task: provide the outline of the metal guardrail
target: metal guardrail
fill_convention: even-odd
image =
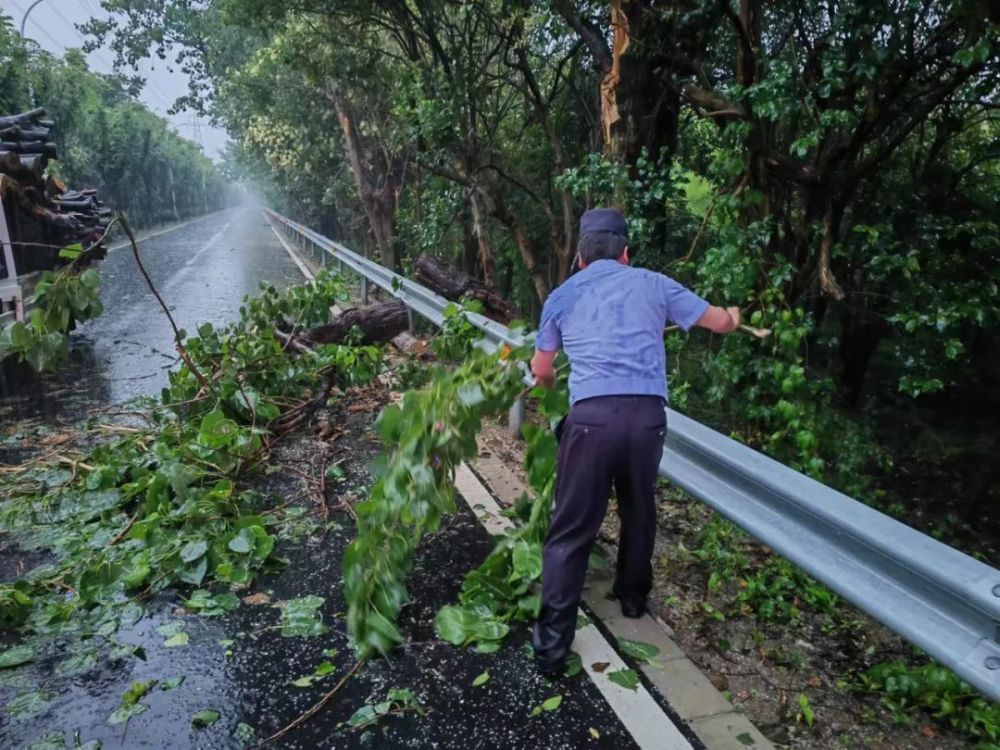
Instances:
[[[659,473],[702,501],[820,581],[952,670],[991,698],[1000,702],[1000,570],[988,566],[677,412],[667,408],[669,427]],[[267,213],[302,243],[308,242],[399,299],[423,317],[440,326],[447,300],[289,219],[267,209]],[[493,344],[521,345],[524,339],[482,315],[466,314]]]

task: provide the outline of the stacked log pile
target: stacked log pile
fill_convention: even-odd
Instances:
[[[18,274],[53,269],[70,261],[59,257],[59,248],[80,243],[87,254],[77,262],[84,263],[104,256],[106,249],[100,241],[110,221],[112,212],[96,198],[96,189],[69,191],[60,181],[46,172],[50,159],[57,158],[57,147],[52,137],[54,122],[45,118],[45,109],[39,108],[24,113],[0,117],[0,198],[3,204]],[[6,269],[0,268],[0,278],[6,277]]]

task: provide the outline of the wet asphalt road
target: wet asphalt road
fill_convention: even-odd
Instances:
[[[0,748],[25,748],[52,732],[63,732],[68,745],[98,739],[104,748],[233,748],[252,746],[299,716],[351,669],[354,659],[346,635],[340,571],[343,551],[354,534],[352,518],[335,514],[338,525],[322,537],[278,546],[290,564],[280,573],[261,577],[248,592],[266,593],[268,604],[245,604],[227,616],[210,618],[183,613],[178,592],[167,592],[146,604],[144,618],[116,635],[117,641],[144,647],[145,659],[99,657],[93,670],[67,679],[53,675],[63,658],[44,660],[0,674],[0,706],[42,684],[45,702],[34,716],[8,716],[0,709]],[[276,748],[504,748],[560,750],[636,747],[630,735],[585,675],[551,684],[535,675],[525,626],[516,625],[497,654],[481,654],[438,641],[432,626],[437,608],[455,601],[463,575],[488,555],[493,542],[461,500],[459,512],[445,520],[440,531],[420,547],[407,583],[412,597],[399,622],[408,644],[388,658],[367,664],[320,712],[297,730],[267,745]],[[101,267],[106,312],[73,335],[73,361],[58,374],[38,379],[6,369],[6,394],[0,393],[0,420],[27,419],[48,425],[72,422],[91,408],[112,406],[142,395],[156,396],[175,361],[170,327],[140,277],[128,249],[114,250]],[[213,215],[142,244],[143,261],[181,326],[193,331],[205,320],[221,325],[236,319],[241,299],[266,280],[282,288],[303,278],[257,211],[239,209]],[[352,435],[341,441],[346,479],[361,495],[372,480],[369,468],[380,447],[367,435],[373,414],[344,411],[336,418]],[[324,596],[323,617],[331,632],[319,637],[281,637],[277,627],[281,615],[272,603],[308,595]],[[428,713],[387,718],[368,730],[347,729],[343,724],[362,704],[383,700],[391,687],[412,689]],[[123,728],[107,722],[133,681],[184,676],[183,685],[166,692],[155,688],[141,701],[150,708]],[[267,477],[261,491],[269,497],[290,496],[299,489],[296,481],[281,473]],[[296,688],[289,683],[329,659],[336,671],[310,688]],[[179,622],[191,641],[183,648],[168,648],[157,629],[168,622]],[[203,709],[219,710],[221,719],[205,730],[192,729],[191,716]],[[532,708],[558,693],[564,700],[558,711],[531,716]],[[297,438],[303,456],[309,456],[311,435]],[[475,677],[486,670],[492,676],[484,686],[472,687]],[[253,727],[253,740],[246,742],[239,733]],[[294,461],[295,442],[281,461]]]
[[[112,250],[99,267],[102,281],[101,295],[105,310],[99,318],[83,323],[71,336],[71,362],[57,373],[37,378],[26,367],[5,363],[0,368],[0,422],[38,417],[65,420],[78,418],[89,408],[121,404],[138,396],[156,396],[167,383],[167,373],[177,362],[170,325],[137,268],[130,246]],[[243,296],[257,293],[261,282],[269,282],[280,288],[302,281],[302,276],[256,208],[240,207],[203,217],[164,234],[140,242],[140,257],[179,327],[194,333],[201,323],[226,324],[236,320]]]

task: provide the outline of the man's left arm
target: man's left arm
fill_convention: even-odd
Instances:
[[[554,367],[554,362],[561,344],[561,336],[552,306],[550,296],[543,307],[539,329],[536,339],[536,350],[530,364],[531,370],[536,379],[536,384],[548,388],[554,387],[556,379],[556,373]]]

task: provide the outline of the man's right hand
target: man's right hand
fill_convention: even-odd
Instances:
[[[733,324],[731,330],[735,330],[739,328],[741,319],[740,309],[736,306],[731,306],[725,309],[728,314],[729,314],[733,321]]]

